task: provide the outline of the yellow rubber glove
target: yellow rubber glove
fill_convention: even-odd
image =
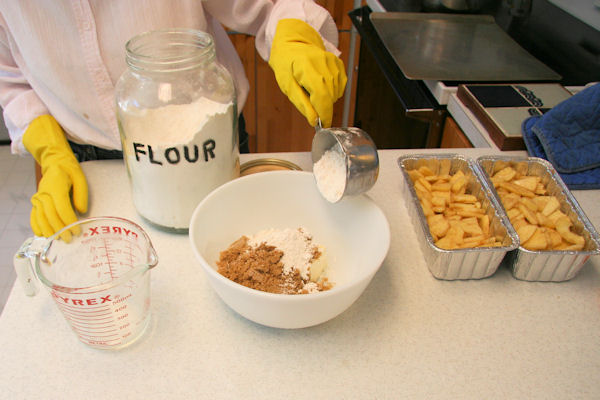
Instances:
[[[319,33],[306,23],[297,19],[283,19],[278,22],[271,49],[269,64],[273,70],[279,86],[282,91],[305,117],[311,126],[316,126],[318,116],[323,127],[330,127],[332,122],[333,104],[343,95],[347,79],[342,60],[326,50]]]
[[[48,237],[64,227],[78,220],[71,204],[70,193],[73,188],[73,204],[80,213],[87,213],[88,201],[88,190],[86,178],[66,139],[64,132],[55,119],[49,115],[42,115],[31,122],[23,136],[23,143],[26,149],[30,152],[41,167],[42,174],[37,193],[31,198],[32,208],[30,219],[30,224],[35,235]],[[79,227],[75,227],[61,234],[62,239],[69,242],[72,236],[80,233]]]

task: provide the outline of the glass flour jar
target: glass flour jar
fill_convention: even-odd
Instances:
[[[117,115],[124,157],[131,183],[134,204],[138,213],[149,222],[167,230],[187,231],[190,218],[196,206],[210,191],[239,175],[239,150],[237,124],[238,119],[236,97],[233,81],[229,73],[216,59],[213,39],[208,33],[183,29],[171,29],[142,33],[126,43],[126,60],[128,67],[116,84]]]

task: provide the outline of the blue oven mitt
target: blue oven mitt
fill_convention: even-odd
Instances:
[[[600,83],[586,89],[557,105],[542,116],[534,116],[525,120],[522,125],[523,139],[530,155],[543,158],[551,162],[567,186],[571,189],[600,189]]]

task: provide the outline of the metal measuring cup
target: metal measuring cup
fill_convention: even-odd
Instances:
[[[345,179],[343,193],[336,199],[330,199],[325,196],[328,201],[335,203],[339,201],[346,196],[356,195],[361,194],[369,190],[377,181],[379,170],[379,160],[376,146],[372,139],[366,132],[359,128],[354,127],[340,128],[323,128],[319,119],[313,140],[311,152],[312,154],[313,170],[315,165],[327,151],[336,149],[343,155],[345,167]]]

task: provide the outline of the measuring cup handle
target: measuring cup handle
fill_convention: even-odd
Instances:
[[[322,125],[321,119],[318,116],[317,121],[317,123],[315,127],[315,133],[318,132],[323,128]]]
[[[27,296],[34,296],[38,293],[39,289],[32,267],[32,260],[34,256],[30,255],[29,248],[33,240],[32,238],[28,238],[23,244],[17,253],[13,256],[13,263],[17,277]]]

